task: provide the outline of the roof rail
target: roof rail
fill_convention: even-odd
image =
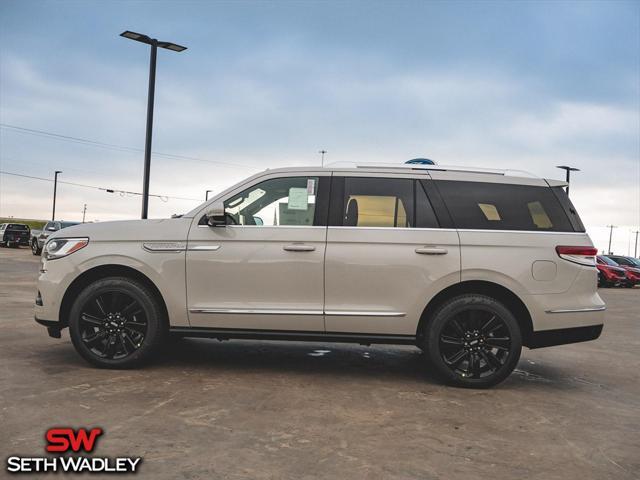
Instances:
[[[476,167],[445,165],[428,165],[406,164],[374,163],[360,165],[356,164],[350,165],[359,168],[393,169],[406,170],[423,170],[446,171],[450,171],[474,173],[509,176],[529,177],[534,178],[541,178],[536,175],[523,170],[511,169],[496,169]]]

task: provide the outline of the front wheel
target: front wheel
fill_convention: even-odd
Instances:
[[[148,359],[160,349],[167,335],[168,323],[160,303],[148,287],[132,279],[121,277],[110,277],[95,281],[89,285],[79,294],[70,311],[69,326],[71,339],[78,353],[86,360],[96,366],[106,368],[127,368],[135,366]]]
[[[466,294],[452,298],[440,307],[426,326],[425,337],[428,357],[437,374],[451,385],[470,388],[485,388],[493,386],[503,381],[511,374],[519,360],[522,347],[522,340],[520,328],[514,316],[502,303],[488,296],[476,294]]]
[[[33,239],[31,243],[31,248],[33,255],[35,255],[36,256],[41,254],[41,249],[39,248],[37,240]]]

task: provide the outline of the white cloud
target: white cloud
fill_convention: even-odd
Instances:
[[[252,53],[218,71],[206,66],[198,78],[182,78],[178,72],[169,72],[158,85],[153,150],[244,165],[236,169],[199,162],[153,158],[151,192],[202,198],[206,189],[220,189],[260,169],[285,165],[318,164],[320,147],[329,150],[327,161],[400,161],[416,156],[430,156],[441,163],[522,169],[547,177],[563,177],[554,166],[567,163],[583,169],[576,175],[571,195],[587,225],[640,223],[640,171],[638,113],[634,106],[622,106],[548,97],[525,82],[501,73],[455,69],[398,71],[376,57],[311,58],[302,50],[280,43]],[[100,67],[104,81],[91,86],[81,74],[53,78],[29,61],[3,56],[1,113],[3,122],[142,148],[145,108],[143,68],[123,73],[118,65]],[[0,157],[4,169],[48,176],[54,165],[61,165],[68,180],[138,191],[141,187],[142,153],[123,153],[2,131]],[[89,203],[94,219],[137,218],[140,198],[116,198],[100,192],[66,187],[59,200],[59,211],[69,218],[81,211],[82,203]],[[3,177],[0,213],[46,218],[50,209],[50,186]],[[191,208],[190,202],[151,200],[151,215],[164,216]]]

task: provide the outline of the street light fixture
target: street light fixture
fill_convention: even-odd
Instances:
[[[60,171],[55,171],[54,180],[53,204],[52,219],[53,222],[55,219],[56,200],[57,190],[58,175],[64,172]]]
[[[556,168],[562,169],[566,171],[566,181],[568,185],[567,184],[566,191],[567,195],[569,195],[569,191],[570,173],[572,171],[580,171],[580,169],[574,167],[566,166],[557,166]]]
[[[323,149],[318,152],[319,153],[321,154],[321,165],[323,168],[324,164],[324,158],[326,153],[329,153],[325,150]]]
[[[141,218],[145,220],[148,216],[149,184],[152,135],[154,98],[155,92],[156,60],[158,47],[178,52],[186,51],[186,47],[166,41],[159,41],[144,34],[128,31],[121,33],[122,37],[151,45],[148,96],[145,149],[145,157],[142,202],[142,211]]]
[[[612,237],[612,233],[614,228],[617,228],[617,226],[613,225],[607,225],[607,229],[608,227],[610,230],[609,242],[608,253],[606,254],[610,255],[613,254],[612,249],[611,251]]]

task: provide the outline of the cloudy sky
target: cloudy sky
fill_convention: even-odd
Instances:
[[[52,179],[54,169],[63,170],[60,180],[132,192],[141,192],[149,47],[117,36],[125,30],[139,31],[189,47],[184,53],[159,51],[151,192],[164,197],[150,200],[150,217],[160,217],[192,209],[209,189],[219,190],[257,171],[278,166],[320,164],[319,149],[327,149],[327,162],[399,162],[422,155],[444,164],[523,169],[548,178],[564,177],[554,166],[567,163],[581,169],[572,182],[572,197],[598,248],[606,248],[609,224],[614,224],[614,250],[624,254],[633,249],[631,231],[640,226],[640,1],[440,2],[312,1],[252,2],[104,1],[98,2],[4,0],[0,6],[0,171]],[[56,217],[79,221],[86,202],[88,221],[139,217],[141,197],[60,184]],[[51,213],[52,183],[2,174],[0,178],[0,215],[47,219]]]

